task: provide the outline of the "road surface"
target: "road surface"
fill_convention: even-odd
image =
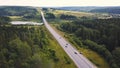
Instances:
[[[91,63],[88,59],[81,54],[68,42],[56,32],[55,31],[47,22],[42,11],[41,12],[41,13],[44,24],[49,31],[54,37],[58,42],[64,50],[73,61],[76,65],[78,68],[98,68],[96,66]]]

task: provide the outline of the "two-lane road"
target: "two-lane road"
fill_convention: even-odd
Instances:
[[[41,12],[42,18],[44,23],[46,27],[49,31],[54,37],[58,42],[64,50],[69,56],[71,58],[78,68],[98,68],[94,65],[86,58],[81,54],[68,42],[56,32],[55,33],[55,29],[54,31],[53,29],[47,22],[42,11]]]

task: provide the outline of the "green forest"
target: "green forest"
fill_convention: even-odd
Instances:
[[[119,19],[115,18],[110,18],[112,19],[91,19],[93,20],[89,19],[80,19],[76,20],[78,19],[72,21],[60,23],[60,26],[56,28],[58,28],[60,30],[65,32],[69,34],[73,34],[70,36],[74,38],[71,38],[81,47],[89,48],[95,51],[99,54],[104,57],[111,67],[112,68],[118,68],[120,67],[120,63],[118,62],[120,62],[119,57],[120,59],[120,41],[119,43],[120,39],[120,21],[119,23],[120,19],[118,18]]]
[[[9,17],[0,16],[0,27],[2,25],[6,25],[10,24],[11,20]]]
[[[37,10],[37,8],[29,7],[9,6],[4,6],[0,7],[0,43],[0,68],[64,68],[76,68],[75,64],[72,61],[64,51],[59,45],[55,39],[53,37],[47,30],[44,25],[39,26],[27,25],[13,25],[9,22],[14,21],[29,21],[42,22],[40,13]]]
[[[47,67],[48,65],[48,61],[44,61],[46,60],[46,56],[45,58],[42,58],[39,53],[45,53],[43,54],[47,53],[48,55],[49,58],[51,54],[55,54],[54,51],[55,50],[49,49],[44,50],[45,48],[48,44],[49,43],[46,35],[45,34],[44,30],[43,32],[43,27],[33,28],[35,27],[25,27],[19,26],[20,27],[16,26],[18,27],[14,26],[13,26],[11,27],[0,27],[0,68],[31,68],[36,67],[34,68],[39,68],[39,65],[42,68],[42,66],[44,63]],[[55,60],[57,60],[56,58]]]
[[[83,16],[79,17],[78,15],[73,15],[72,12],[68,14],[64,12],[68,12],[67,11],[63,12],[53,9],[54,10],[50,9],[52,10],[49,9],[49,13],[53,14],[54,16],[54,18],[52,19],[49,18],[47,19],[53,27],[55,27],[61,32],[63,32],[64,39],[65,38],[79,50],[82,48],[85,50],[89,50],[89,49],[95,52],[104,58],[105,62],[106,60],[110,67],[111,68],[118,68],[120,67],[120,63],[118,62],[120,62],[119,57],[120,59],[120,41],[119,43],[120,39],[120,18],[111,18],[105,19],[93,18],[89,16]],[[92,62],[97,66],[101,68],[102,67],[98,65],[102,65],[102,63],[100,64],[96,63],[97,61],[98,60],[94,58],[94,59],[92,57],[91,58],[87,56],[90,61],[92,61],[96,60],[96,62]],[[82,13],[79,14],[82,15]],[[45,15],[48,16],[48,14]],[[84,52],[83,54],[85,55]],[[92,59],[94,60],[92,60],[90,59]]]
[[[67,55],[58,44],[50,34],[45,28],[44,26],[0,26],[0,68],[59,68],[63,67],[68,68],[76,68],[76,67],[73,62],[72,62],[70,58],[66,58],[68,57]]]
[[[75,64],[73,62],[60,46],[50,33],[47,30],[44,25],[44,24],[40,26],[24,25],[20,25],[16,26],[9,23],[12,21],[29,21],[42,22],[41,15],[38,8],[34,7],[30,7],[26,6],[27,7],[14,6],[8,7],[10,6],[1,6],[0,9],[0,58],[0,68],[76,68]],[[45,17],[51,26],[55,26],[57,30],[58,30],[64,33],[63,36],[68,41],[75,47],[77,48],[78,47],[82,49],[87,49],[94,52],[99,55],[100,55],[100,58],[104,58],[106,65],[109,64],[109,65],[105,67],[110,68],[119,68],[120,66],[120,39],[120,18],[116,18],[102,19],[94,18],[94,20],[91,16],[87,15],[85,17],[83,13],[79,14],[84,16],[79,17],[78,13],[75,15],[70,12],[68,13],[70,14],[66,14],[62,11],[54,12],[56,11],[55,9],[51,9],[43,8],[43,12],[45,13]],[[97,66],[101,68],[102,68],[102,65],[98,63],[94,63],[94,61],[87,57],[87,58]],[[81,49],[80,51],[82,55],[83,54]],[[97,60],[99,58],[93,58]]]

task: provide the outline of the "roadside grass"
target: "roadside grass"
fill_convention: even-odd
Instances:
[[[73,44],[73,48],[74,46],[80,53],[81,51],[83,55],[87,58],[89,59],[87,60],[89,60],[99,68],[110,68],[107,62],[104,58],[94,51],[91,50],[91,49],[79,47],[79,45],[77,45],[69,35],[70,34],[68,34],[57,29],[57,28],[55,27],[60,25],[57,23],[65,22],[63,19],[62,21],[58,19],[59,20],[53,20],[55,21],[51,20],[48,21],[55,31],[61,35],[62,37],[63,35],[63,39],[64,38],[72,44]],[[61,15],[59,14],[64,14],[73,15],[79,17],[85,16],[89,17],[87,16],[91,16],[95,15],[91,13],[81,12],[67,11],[61,10],[56,10],[51,13],[53,13],[57,16],[55,17],[59,17]]]
[[[49,42],[49,46],[46,47],[49,49],[53,49],[54,50],[57,57],[59,59],[58,62],[53,62],[55,61],[52,62],[53,66],[53,68],[77,68],[73,62],[65,52],[62,48],[57,42],[54,38],[48,31],[49,30],[45,30],[48,37],[50,44]]]
[[[105,59],[100,56],[100,55],[93,51],[89,49],[83,48],[79,48],[79,51],[82,52],[83,55],[85,56],[92,62],[99,68],[110,68],[108,64],[105,60]]]
[[[72,43],[70,44],[73,44],[76,49],[80,52],[82,52],[82,54],[86,57],[94,64],[99,68],[110,68],[107,62],[106,60],[105,62],[105,59],[94,51],[91,50],[91,49],[79,47],[79,45],[77,45],[71,38],[70,40],[70,36],[68,34],[57,29],[56,26],[60,25],[58,24],[51,24],[51,25],[55,31],[56,31],[68,41]],[[66,35],[66,36],[65,37],[65,35]]]

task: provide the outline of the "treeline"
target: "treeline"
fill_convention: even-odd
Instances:
[[[79,45],[85,47],[87,47],[97,52],[105,58],[111,66],[111,68],[115,68],[120,67],[120,64],[117,62],[120,62],[118,59],[119,57],[120,59],[120,41],[119,43],[120,39],[120,22],[119,24],[120,19],[99,19],[91,20],[83,19],[81,20],[76,20],[72,22],[69,22],[63,23],[60,25],[60,29],[66,32],[74,34],[74,38],[75,36],[74,41]],[[82,43],[84,45],[81,45],[81,41]]]
[[[46,13],[45,16],[46,19],[55,19],[57,17],[52,13]]]
[[[60,17],[60,19],[69,20],[77,19],[76,18],[76,16],[70,15],[61,14]]]
[[[8,17],[0,16],[0,25],[3,25],[10,24],[11,19]]]
[[[50,41],[49,43],[48,37],[45,33],[45,28],[44,30],[43,26],[39,27],[27,26],[0,26],[0,68],[48,68],[48,67],[50,68],[50,64],[51,65],[49,60],[51,59],[55,62],[59,61],[59,60],[56,56],[56,54],[54,50],[49,48],[46,48],[46,46],[49,46]]]
[[[119,6],[117,7],[105,7],[96,9],[90,10],[90,12],[94,12],[105,13],[118,14],[120,14],[120,7]]]
[[[57,19],[68,20],[72,20],[77,19],[77,17],[72,15],[62,14],[59,16],[55,16],[55,14],[51,13],[46,13],[45,16],[46,19],[55,19],[59,18]]]

